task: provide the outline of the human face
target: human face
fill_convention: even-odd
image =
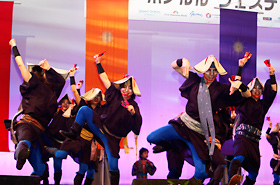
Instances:
[[[262,94],[262,86],[260,85],[255,85],[251,91],[252,96],[256,99],[259,99]]]
[[[68,109],[69,107],[69,101],[66,99],[64,99],[61,104],[61,109],[64,110]]]
[[[148,157],[148,151],[144,151],[141,156],[143,159],[147,159]]]
[[[127,100],[130,99],[133,94],[132,87],[126,83],[125,83],[121,89],[120,90],[123,97],[123,98]]]
[[[204,74],[204,78],[206,82],[206,84],[209,83],[211,83],[216,79],[218,72],[216,68],[209,68]]]
[[[100,93],[97,95],[96,96],[91,102],[91,104],[96,104],[100,103],[102,98],[101,97]]]

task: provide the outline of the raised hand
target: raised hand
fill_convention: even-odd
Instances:
[[[269,73],[270,75],[274,75],[275,73],[275,69],[271,64],[269,68]]]
[[[82,80],[80,80],[79,83],[78,83],[76,88],[79,89],[80,89],[83,84],[84,81]]]
[[[242,67],[244,66],[251,57],[253,55],[249,52],[246,52],[244,56],[244,58],[240,59],[239,60],[239,66]]]
[[[132,115],[136,114],[135,113],[135,110],[133,106],[128,104],[130,103],[126,100],[125,100],[121,102],[121,105],[128,110],[131,114]]]
[[[50,66],[47,60],[45,59],[43,60],[39,63],[39,64],[41,68],[45,70],[49,70],[50,68]]]
[[[11,39],[9,42],[9,45],[13,47],[14,46],[16,46],[16,42],[15,39]]]
[[[229,77],[228,79],[231,84],[230,88],[230,92],[229,95],[232,95],[235,91],[239,89],[239,88],[242,83],[241,81],[232,81]]]
[[[182,75],[187,78],[189,77],[189,70],[192,69],[188,59],[183,58],[182,61],[182,68],[181,66],[182,70]]]

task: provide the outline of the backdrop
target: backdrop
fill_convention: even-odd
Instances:
[[[142,98],[136,98],[143,118],[143,125],[138,140],[138,148],[145,147],[149,149],[149,157],[155,164],[158,169],[152,178],[166,178],[167,170],[166,154],[152,154],[152,146],[146,140],[147,135],[154,130],[167,124],[169,120],[184,110],[186,100],[181,98],[178,90],[184,79],[173,70],[170,65],[172,61],[184,57],[189,59],[192,66],[204,59],[207,55],[212,54],[219,58],[219,24],[170,22],[137,20],[128,19],[128,39],[127,72],[135,77],[142,94]],[[45,58],[49,60],[50,64],[55,67],[69,69],[73,67],[74,63],[78,64],[79,68],[76,74],[76,80],[85,80],[86,26],[86,7],[84,1],[66,0],[21,0],[21,4],[14,4],[12,36],[17,40],[21,54],[25,62],[36,63]],[[279,61],[280,39],[279,28],[263,27],[258,27],[256,64],[257,68],[257,75],[263,83],[268,77],[267,67],[262,62],[269,57],[276,70],[276,79],[279,74],[280,65]],[[271,184],[273,179],[269,165],[269,161],[273,154],[272,149],[264,137],[268,125],[265,121],[260,145],[261,157],[261,168],[256,184],[260,185]],[[23,81],[15,63],[11,60],[10,76],[9,115],[10,119],[16,111],[20,101],[19,86]],[[126,155],[122,149],[119,163],[121,176],[120,184],[131,184],[132,180],[131,171],[132,165],[136,159],[136,154],[133,134],[129,134],[129,146],[134,148]],[[12,152],[1,152],[0,166],[6,166],[5,170],[1,167],[0,174],[15,175],[30,175],[32,170],[28,162],[21,171],[16,170]],[[72,183],[75,173],[78,169],[78,165],[69,158],[63,161],[63,168],[62,183]],[[268,113],[274,125],[280,120],[279,109],[279,100],[278,95]],[[191,178],[193,174],[193,167],[185,163],[182,178]],[[61,95],[67,93],[73,98],[68,80]],[[53,175],[52,160],[50,160],[50,183],[53,183]],[[14,145],[10,143],[9,150],[14,151]],[[81,90],[82,95],[85,91],[84,85]],[[102,11],[107,12],[106,6]],[[107,52],[106,57],[111,56]]]
[[[0,32],[0,65],[1,63],[0,72],[0,79],[3,79],[1,83],[1,86],[0,97],[2,97],[0,111],[1,112],[0,117],[1,122],[9,117],[9,91],[10,81],[8,77],[10,76],[10,46],[7,44],[11,38],[12,29],[13,7],[13,2],[4,2],[0,1],[0,23],[1,27]],[[1,124],[0,125],[0,151],[8,151],[8,132],[3,123]]]

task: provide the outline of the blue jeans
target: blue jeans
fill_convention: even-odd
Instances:
[[[256,179],[258,175],[258,173],[257,173],[250,168],[248,166],[248,176],[251,180],[256,181]],[[240,161],[241,164],[245,159],[246,162],[246,158],[243,156],[237,156],[233,158],[236,159]]]
[[[203,181],[204,181],[204,179],[208,177],[208,175],[205,171],[205,161],[201,160],[198,155],[192,143],[189,141],[180,136],[173,127],[172,125],[167,125],[165,126],[160,128],[156,130],[148,135],[147,140],[149,143],[153,143],[156,144],[161,141],[165,141],[174,140],[178,139],[184,141],[182,142],[186,143],[190,150],[192,154],[192,156],[195,166],[195,172],[194,177]]]
[[[95,136],[99,137],[102,141],[104,145],[105,149],[108,159],[109,167],[111,171],[118,171],[118,158],[113,157],[113,156],[110,150],[108,142],[106,137],[96,125],[92,122],[93,114],[93,110],[86,106],[84,106],[80,108],[77,114],[76,119],[75,121],[81,125],[82,127],[85,123],[86,122],[94,134]]]
[[[37,175],[42,176],[44,172],[46,167],[44,162],[42,160],[42,154],[41,147],[39,143],[39,141],[37,141],[36,146],[36,148],[35,148],[31,146],[30,149],[30,155],[28,159],[30,163],[33,168],[33,173]]]

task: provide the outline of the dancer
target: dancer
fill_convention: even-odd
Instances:
[[[170,148],[167,152],[167,157],[169,173],[167,177],[167,179],[179,179],[181,175],[183,166],[184,165],[184,161],[188,162],[190,165],[194,166],[194,163],[190,151],[185,143],[180,140],[170,140],[172,141],[168,141]],[[231,107],[227,107],[227,108],[217,111],[213,118],[215,123],[215,129],[217,141],[217,143],[215,143],[219,150],[220,150],[222,145],[224,144],[225,140],[232,138],[232,125],[234,121],[234,119],[236,115],[234,111]],[[214,178],[209,181],[214,181]]]
[[[156,171],[156,167],[154,165],[151,161],[147,159],[149,151],[145,148],[141,148],[139,151],[139,157],[140,159],[133,164],[132,171],[132,176],[136,176],[137,179],[147,179],[147,174],[154,175],[155,171]]]
[[[19,142],[16,147],[15,156],[17,170],[21,170],[27,158],[34,170],[32,174],[40,175],[42,179],[48,178],[44,174],[47,170],[45,163],[42,159],[42,154],[41,145],[43,146],[40,136],[44,132],[57,109],[57,100],[62,90],[65,83],[64,78],[53,69],[50,66],[47,60],[41,61],[41,66],[35,65],[30,73],[27,68],[26,68],[21,57],[14,39],[11,39],[9,43],[12,47],[15,59],[24,81],[20,87],[20,91],[22,96],[22,102],[23,116],[17,123],[15,126],[16,135]]]
[[[67,155],[71,155],[75,162],[79,163],[79,170],[76,174],[74,181],[74,185],[81,185],[84,177],[85,173],[87,173],[85,184],[89,185],[93,182],[95,170],[93,165],[90,159],[91,157],[91,148],[94,135],[86,123],[83,129],[82,129],[80,134],[75,141],[67,138],[61,145],[60,149],[51,147],[46,147],[46,150],[55,158],[53,159],[59,160],[66,159]],[[99,116],[103,113],[103,109],[101,106],[102,102],[104,102],[104,96],[101,91],[101,90],[97,88],[93,88],[78,99],[79,104],[76,107],[77,111],[81,106],[86,106],[94,111]],[[71,82],[71,86],[75,86],[75,82],[73,80],[70,75]],[[65,130],[59,130],[63,134],[68,132]]]
[[[253,185],[256,181],[256,180],[260,166],[260,161],[259,142],[264,121],[266,113],[267,113],[275,98],[277,93],[277,86],[275,76],[275,71],[274,67],[270,64],[268,64],[269,70],[270,79],[267,80],[264,87],[257,77],[252,80],[248,85],[248,87],[251,92],[252,96],[241,101],[237,107],[236,105],[236,111],[238,112],[240,119],[239,126],[237,127],[234,142],[234,158],[231,163],[229,170],[229,179],[230,177],[229,185],[234,185],[239,182],[241,177],[237,174],[239,169],[241,166],[248,172],[248,176],[246,176],[246,179],[243,184],[248,185]],[[237,75],[241,77],[241,72]],[[263,95],[262,99],[259,98]]]
[[[280,133],[280,123],[277,123],[271,132],[272,124],[272,123],[269,117],[267,117],[267,119],[269,122],[269,126],[266,132],[266,137],[268,141],[272,146],[274,154],[273,157],[270,162],[270,165],[272,169],[272,173],[274,178],[273,184],[275,185],[279,185],[279,180],[280,170],[279,166],[280,166],[280,145]]]
[[[122,137],[126,137],[129,132],[132,131],[137,135],[139,135],[140,130],[142,123],[142,118],[137,104],[134,100],[136,95],[141,97],[141,94],[136,83],[135,79],[131,76],[120,80],[113,83],[109,81],[108,77],[103,68],[100,62],[100,56],[94,56],[96,63],[99,75],[106,89],[105,96],[106,102],[103,113],[100,117],[90,109],[84,106],[79,110],[77,115],[76,120],[69,133],[64,133],[64,137],[65,136],[73,140],[76,139],[85,123],[85,121],[93,132],[95,136],[102,140],[108,159],[111,177],[111,185],[119,184],[119,176],[120,176],[118,167],[119,149],[120,151],[119,143]],[[121,87],[120,89],[115,87],[115,84]],[[102,131],[101,133],[100,128]]]
[[[45,144],[50,147],[54,147],[60,149],[61,145],[65,139],[59,132],[60,130],[69,131],[71,127],[75,120],[75,113],[77,113],[77,111],[73,110],[74,106],[77,109],[78,106],[74,103],[78,101],[74,99],[71,101],[67,93],[59,102],[59,107],[57,111],[54,115],[53,118],[46,131],[47,135],[45,139]],[[53,166],[54,164],[54,177],[55,185],[59,185],[62,175],[62,159],[56,158],[54,156],[53,160],[54,160]],[[77,68],[75,63],[74,68],[70,69],[70,77],[71,87],[76,99],[77,99],[77,96],[80,103],[80,93],[79,91],[82,85],[83,84],[79,82],[79,83],[76,88],[76,86],[74,76],[75,72]]]
[[[221,75],[227,74],[225,70],[214,56],[210,55],[205,59],[194,67],[194,70],[199,73],[203,73],[204,77],[200,77],[196,74],[188,71],[191,67],[189,61],[186,59],[178,59],[171,64],[174,69],[183,76],[186,80],[180,88],[181,96],[187,98],[188,102],[186,106],[186,111],[178,119],[169,121],[169,125],[163,127],[151,133],[147,138],[148,142],[156,144],[155,150],[164,150],[163,141],[177,139],[184,141],[188,146],[191,151],[195,166],[194,180],[199,180],[203,182],[208,176],[205,170],[205,167],[210,165],[212,169],[216,169],[214,173],[213,184],[218,184],[223,176],[224,167],[226,163],[220,151],[215,146],[215,132],[213,120],[213,114],[221,108],[224,108],[232,105],[243,96],[249,96],[250,93],[245,85],[240,82],[231,82],[231,86],[217,82],[216,78],[218,73]],[[209,141],[208,126],[209,125],[211,136],[211,145]],[[242,92],[236,90],[240,88]],[[205,145],[204,140],[206,140],[207,145]]]
[[[59,132],[59,130],[63,129],[64,130],[69,130],[69,124],[75,122],[70,120],[72,119],[68,113],[73,107],[74,106],[69,98],[68,94],[66,94],[58,103],[59,107],[54,115],[52,120],[46,130],[46,134],[45,137],[43,137],[45,145],[53,147],[60,148],[61,144],[65,139]],[[62,174],[62,160],[55,158],[53,158],[54,176],[55,185],[59,185],[61,180]]]

